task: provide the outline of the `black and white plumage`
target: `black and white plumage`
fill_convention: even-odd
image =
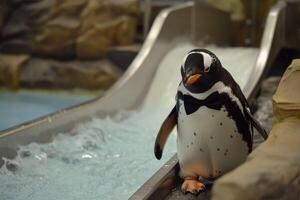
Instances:
[[[253,128],[254,126],[266,139],[267,135],[264,130],[251,114],[248,103],[239,86],[227,70],[223,68],[218,58],[211,52],[205,49],[194,49],[187,54],[184,59],[181,68],[182,81],[179,85],[176,100],[176,104],[167,118],[163,123],[156,139],[155,148],[155,155],[159,160],[162,155],[162,151],[168,136],[176,124],[178,132],[177,137],[177,151],[182,177],[193,177],[216,178],[231,170],[243,162],[244,162],[248,154],[252,150]]]

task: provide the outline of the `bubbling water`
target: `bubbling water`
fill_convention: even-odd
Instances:
[[[156,171],[169,158],[175,153],[175,138],[171,137],[164,152],[163,161],[157,161],[154,156],[153,150],[155,137],[159,127],[166,113],[161,110],[152,109],[135,112],[124,112],[113,118],[108,117],[103,119],[95,118],[88,122],[80,124],[71,131],[72,136],[65,134],[57,134],[50,143],[44,144],[32,143],[26,146],[21,146],[17,158],[11,161],[7,160],[0,170],[0,183],[1,181],[0,193],[1,199],[18,199],[22,200],[45,199],[62,199],[66,200],[70,199],[127,199],[131,193]],[[119,120],[125,116],[131,115],[123,120]]]

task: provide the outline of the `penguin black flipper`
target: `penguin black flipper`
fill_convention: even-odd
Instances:
[[[177,115],[176,106],[174,106],[174,107],[168,116],[163,123],[160,129],[156,138],[154,150],[155,157],[159,160],[161,159],[164,146],[168,137],[173,129],[177,123]]]
[[[253,127],[258,131],[265,140],[268,138],[268,135],[264,128],[263,128],[260,124],[254,117],[251,113],[250,108],[250,107],[246,98],[242,92],[237,83],[236,85],[236,90],[235,90],[240,100],[241,100],[244,107],[244,111],[246,116],[250,122]]]
[[[232,89],[233,87],[233,91],[237,97],[238,97],[242,104],[243,105],[245,114],[248,119],[251,123],[251,124],[262,136],[265,140],[267,139],[268,135],[267,133],[257,120],[255,119],[251,113],[250,108],[250,107],[247,100],[239,86],[235,81],[228,71],[224,68],[223,69],[223,79]],[[229,79],[229,83],[228,81]]]
[[[267,133],[257,120],[254,118],[250,111],[250,107],[247,100],[239,86],[235,81],[229,72],[224,68],[223,69],[223,78],[224,82],[232,88],[232,90],[241,102],[243,106],[245,114],[248,119],[253,127],[260,133],[265,140],[267,139],[268,135]]]
[[[250,112],[250,110],[246,109],[245,108],[246,114],[251,123],[255,128],[261,135],[265,140],[268,138],[268,135],[264,128],[260,125],[260,124],[253,116]]]

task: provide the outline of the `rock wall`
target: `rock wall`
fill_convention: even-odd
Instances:
[[[12,89],[16,89],[19,87],[20,77],[24,66],[27,61],[28,61],[29,57],[28,55],[8,55],[0,54],[0,85],[3,85]]]
[[[288,200],[300,199],[300,110],[300,97],[299,93],[300,75],[300,60],[294,60],[285,73],[282,78],[273,99],[274,123],[268,139],[251,153],[245,163],[228,174],[220,178],[214,185],[212,200],[262,200],[266,199],[271,200],[275,199]]]
[[[74,87],[94,89],[106,89],[115,82],[121,73],[112,63],[105,59],[107,52],[115,46],[127,45],[134,42],[136,33],[136,26],[139,13],[139,6],[137,0],[36,0],[32,1],[24,0],[1,0],[0,5],[0,69],[3,74],[0,78],[0,84],[12,88],[17,88],[19,85],[27,87],[61,87],[65,88]],[[14,58],[17,60],[23,60],[23,55],[26,55],[26,62],[15,63]]]
[[[69,58],[76,57],[84,59],[93,59],[103,57],[109,48],[115,45],[124,45],[132,43],[135,37],[137,19],[139,12],[137,0],[41,0],[35,1],[17,0],[13,0],[12,3],[13,10],[7,22],[3,28],[2,35],[2,43],[0,46],[0,51],[7,53],[24,53],[54,58]]]
[[[96,61],[80,61],[76,60],[72,61],[59,61],[51,59],[47,59],[33,58],[28,61],[23,67],[23,69],[20,75],[19,83],[24,87],[33,88],[37,86],[47,88],[79,88],[95,90],[100,89],[106,90],[113,83],[118,79],[121,74],[121,70],[119,69],[110,62],[106,60]]]

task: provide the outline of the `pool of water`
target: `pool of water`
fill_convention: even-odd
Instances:
[[[155,134],[163,118],[162,111],[154,110],[144,111],[140,112],[130,112],[121,113],[112,119],[110,118],[101,119],[95,118],[87,123],[80,124],[71,131],[72,136],[65,134],[60,134],[54,138],[53,142],[46,144],[38,144],[34,143],[20,148],[17,158],[11,161],[6,161],[6,165],[0,169],[0,193],[1,199],[28,200],[34,200],[47,199],[51,200],[62,199],[66,200],[83,199],[89,200],[96,199],[114,200],[117,199],[127,199],[133,191],[155,172],[174,152],[175,142],[174,137],[170,139],[162,161],[155,161],[153,153],[153,149]],[[125,121],[119,119],[125,117]]]
[[[52,92],[40,91],[20,90],[16,92],[5,90],[0,90],[0,130],[6,129],[24,122],[49,114],[67,107],[69,107],[97,97],[95,95],[81,94],[77,94],[73,92]]]
[[[174,105],[176,91],[180,78],[179,72],[181,62],[184,56],[193,46],[188,44],[183,44],[174,49],[162,60],[149,91],[141,108],[131,112],[120,112],[115,118],[94,118],[88,122],[79,124],[71,130],[69,134],[60,134],[47,144],[39,144],[33,143],[29,145],[20,147],[17,158],[13,160],[5,160],[5,164],[0,168],[0,196],[4,199],[36,200],[41,199],[62,199],[66,200],[73,199],[126,199],[160,167],[176,150],[174,133],[168,141],[161,161],[156,160],[153,152],[154,140],[162,122]],[[227,48],[209,47],[217,55],[226,68],[231,72],[241,86],[243,88],[255,62],[258,50],[248,48]]]

